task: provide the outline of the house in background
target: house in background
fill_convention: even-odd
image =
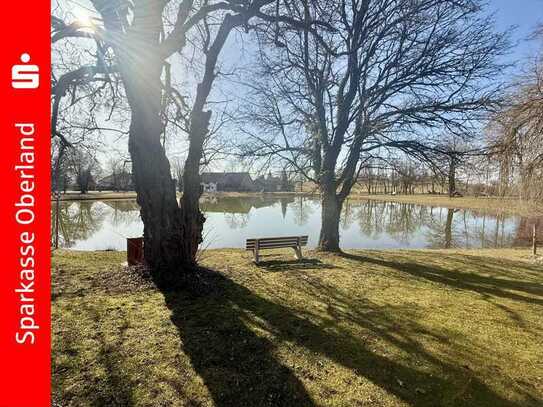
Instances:
[[[251,192],[255,191],[255,184],[248,172],[232,172],[214,173],[208,172],[201,174],[201,184],[202,192],[208,193],[223,192]]]
[[[134,190],[133,178],[131,173],[124,171],[119,172],[111,174],[102,178],[97,182],[96,189],[100,190],[104,190],[125,191]]]
[[[255,181],[256,190],[260,192],[276,192],[281,191],[281,181],[280,177],[275,177],[269,172],[267,176],[262,175],[258,177]]]
[[[284,192],[293,191],[292,184],[288,179],[286,172],[284,170],[281,176],[273,176],[270,171],[267,176],[262,175],[255,180],[253,180],[248,172],[207,172],[201,174],[201,189],[203,193],[230,192]]]
[[[285,171],[283,171],[280,176],[274,177],[270,171],[266,178],[263,174],[255,180],[255,189],[260,192],[286,192],[293,191],[293,186],[288,177]]]

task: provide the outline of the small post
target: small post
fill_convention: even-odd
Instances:
[[[534,223],[533,228],[532,239],[532,243],[533,255],[536,256],[537,254],[537,230],[536,223]]]

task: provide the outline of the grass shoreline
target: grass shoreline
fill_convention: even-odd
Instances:
[[[416,204],[420,205],[437,206],[458,209],[482,210],[499,214],[519,215],[528,217],[543,216],[543,203],[531,201],[522,201],[516,198],[482,197],[459,197],[451,198],[445,195],[427,195],[423,194],[415,195],[399,195],[395,196],[389,195],[369,195],[359,194],[355,198],[372,200]]]
[[[451,198],[445,195],[416,194],[412,195],[371,195],[359,193],[349,195],[349,201],[366,200],[394,202],[420,205],[435,206],[457,209],[463,209],[480,210],[497,214],[506,214],[530,217],[543,216],[543,203],[531,201],[521,201],[516,198],[478,197],[459,197]],[[61,196],[60,201],[112,200],[136,199],[136,192],[93,192],[85,194],[69,193]],[[318,194],[306,191],[307,192],[282,192],[260,193],[222,192],[214,194],[205,194],[202,196],[231,197],[283,197],[300,196],[318,198]]]
[[[346,406],[535,406],[543,403],[543,351],[540,344],[543,333],[543,272],[540,265],[533,262],[527,249],[350,251],[341,256],[307,251],[305,262],[292,262],[292,252],[271,252],[262,266],[253,265],[250,254],[238,249],[208,250],[202,260],[204,266],[219,272],[218,293],[199,298],[182,292],[161,293],[122,267],[126,253],[58,251],[53,254],[52,303],[53,331],[53,400],[63,406],[108,405],[153,406]]]
[[[71,192],[60,196],[60,201],[74,201],[97,200],[113,200],[136,199],[137,195],[135,191],[118,192],[110,191],[99,192],[94,191],[85,194],[75,193]],[[254,192],[255,193],[247,192],[219,192],[214,194],[204,193],[204,197],[208,196],[225,197],[249,197],[272,196],[316,196],[310,193],[300,192],[268,192],[264,193]],[[179,192],[177,195],[182,196]],[[51,201],[55,201],[52,197]]]

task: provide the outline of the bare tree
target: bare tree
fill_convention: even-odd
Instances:
[[[177,185],[177,189],[179,192],[183,192],[183,173],[184,167],[182,158],[176,157],[172,159],[172,170],[175,181],[176,179]]]
[[[113,153],[108,156],[105,168],[106,174],[105,181],[101,187],[109,187],[116,191],[128,190],[132,183],[131,180],[131,174],[127,166],[130,161],[118,153]]]
[[[112,75],[120,78],[130,113],[128,141],[138,202],[144,226],[144,255],[157,283],[164,286],[172,286],[190,282],[193,274],[198,246],[202,240],[202,230],[205,219],[199,208],[200,186],[199,170],[210,125],[211,111],[208,107],[208,99],[217,75],[217,66],[220,54],[231,32],[239,27],[250,28],[249,20],[254,17],[267,22],[275,20],[297,24],[291,17],[279,15],[274,5],[277,0],[229,0],[225,1],[193,0],[172,1],[156,0],[130,2],[122,0],[90,0],[100,18],[91,29],[82,29],[78,23],[69,24],[54,18],[53,42],[69,38],[92,39],[98,44],[94,65],[79,68],[69,73],[88,82],[103,80]],[[165,106],[170,103],[184,104],[180,93],[170,81],[172,56],[182,51],[195,37],[204,60],[203,72],[186,118],[189,146],[183,172],[184,193],[178,203],[168,159],[163,144]]]
[[[317,36],[311,30],[295,31],[285,28],[278,31],[262,31],[259,36],[262,45],[259,78],[251,87],[258,102],[253,102],[248,116],[252,124],[244,127],[249,140],[243,147],[243,157],[266,159],[277,156],[319,186],[322,198],[322,227],[319,240],[319,249],[329,251],[339,251],[339,220],[342,206],[362,170],[369,162],[387,158],[394,149],[422,161],[432,161],[433,155],[443,153],[439,147],[440,136],[446,131],[468,136],[473,134],[474,124],[488,108],[494,105],[499,87],[489,83],[503,67],[495,60],[506,48],[506,34],[494,33],[492,19],[481,15],[479,2],[470,0],[396,0],[340,0],[301,0],[292,4],[289,10],[294,17],[306,21],[326,21],[336,29]],[[259,131],[251,130],[256,122]]]
[[[543,199],[543,193],[543,137],[543,56],[540,55],[533,64],[530,71],[519,79],[505,108],[495,115],[489,127],[490,143],[493,158],[498,162],[501,194],[505,194],[511,184],[517,187],[519,197],[526,199]]]
[[[70,149],[68,157],[69,167],[73,175],[74,180],[79,189],[82,194],[86,193],[96,185],[96,179],[101,173],[101,168],[98,161],[95,156],[88,152],[88,151],[76,149]]]
[[[69,184],[70,170],[69,162],[66,158],[66,151],[68,147],[60,140],[55,138],[51,146],[51,167],[52,189],[53,193],[58,193],[62,190],[66,190]]]

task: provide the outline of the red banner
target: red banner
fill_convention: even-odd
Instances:
[[[38,407],[51,405],[50,378],[51,341],[50,318],[50,57],[50,1],[3,2],[4,23],[0,26],[3,38],[0,83],[3,103],[1,119],[2,146],[0,150],[1,186],[0,212],[2,219],[1,238],[3,264],[0,274],[0,351],[1,355],[0,406],[16,407],[21,406]]]

